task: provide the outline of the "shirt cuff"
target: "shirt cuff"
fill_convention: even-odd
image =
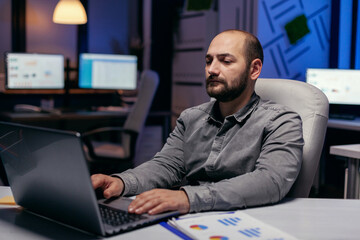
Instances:
[[[208,211],[213,209],[214,205],[214,201],[213,197],[209,188],[205,186],[184,186],[180,188],[185,191],[188,197],[190,205],[190,209],[189,212],[193,212]]]
[[[122,172],[124,173],[114,174],[112,176],[121,178],[124,184],[124,189],[122,195],[123,196],[129,196],[136,195],[137,193],[137,187],[138,185],[136,177],[132,174],[128,172]]]

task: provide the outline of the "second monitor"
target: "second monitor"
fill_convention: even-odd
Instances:
[[[360,106],[360,69],[324,69],[308,68],[306,74],[306,81],[311,84],[315,86],[324,92],[328,99],[330,104],[347,105],[356,105]]]
[[[132,90],[136,89],[137,81],[137,57],[132,55],[103,54],[85,53],[81,53],[79,60],[79,88],[96,89],[112,89],[116,90],[120,89],[125,90]]]

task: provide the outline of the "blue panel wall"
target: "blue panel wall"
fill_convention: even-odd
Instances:
[[[360,4],[358,4],[358,8],[357,10],[358,16],[357,20],[356,35],[355,52],[355,69],[360,69],[360,15],[359,17],[360,9]]]
[[[88,51],[92,53],[101,53],[128,54],[129,44],[129,22],[129,5],[128,0],[117,0],[97,1],[93,0],[88,2]]]
[[[338,58],[338,68],[345,69],[349,69],[350,67],[351,53],[351,43],[352,21],[352,4],[353,0],[341,0],[340,2],[339,27],[339,42],[338,49],[339,53]]]
[[[264,65],[261,77],[287,78],[305,81],[305,73],[307,68],[327,68],[329,65],[330,25],[331,21],[331,0],[259,0],[258,5],[258,39],[262,42],[265,56]],[[304,15],[306,20],[305,24],[297,25],[301,28],[307,27],[309,32],[298,39],[295,43],[291,44],[289,38],[285,29],[285,25],[293,21],[296,17]]]

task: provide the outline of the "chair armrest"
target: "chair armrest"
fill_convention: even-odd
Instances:
[[[121,132],[129,135],[130,137],[130,154],[129,159],[133,158],[133,157],[135,153],[136,141],[138,136],[138,132],[120,127],[104,127],[96,129],[83,133],[82,135],[82,139],[84,144],[85,144],[88,149],[90,157],[95,160],[97,159],[99,160],[104,159],[104,157],[100,157],[96,155],[93,144],[92,143],[91,138],[95,135],[103,134],[109,132]]]
[[[113,131],[117,131],[126,133],[130,134],[130,135],[134,133],[139,134],[136,131],[125,129],[121,127],[101,127],[103,128],[99,128],[80,134],[84,137],[90,137],[88,136],[99,134]]]

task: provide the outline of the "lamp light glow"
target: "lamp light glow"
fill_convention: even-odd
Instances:
[[[53,21],[54,23],[63,24],[85,24],[87,21],[87,17],[86,12],[82,4],[79,0],[60,0],[57,4],[54,11],[53,17]]]

